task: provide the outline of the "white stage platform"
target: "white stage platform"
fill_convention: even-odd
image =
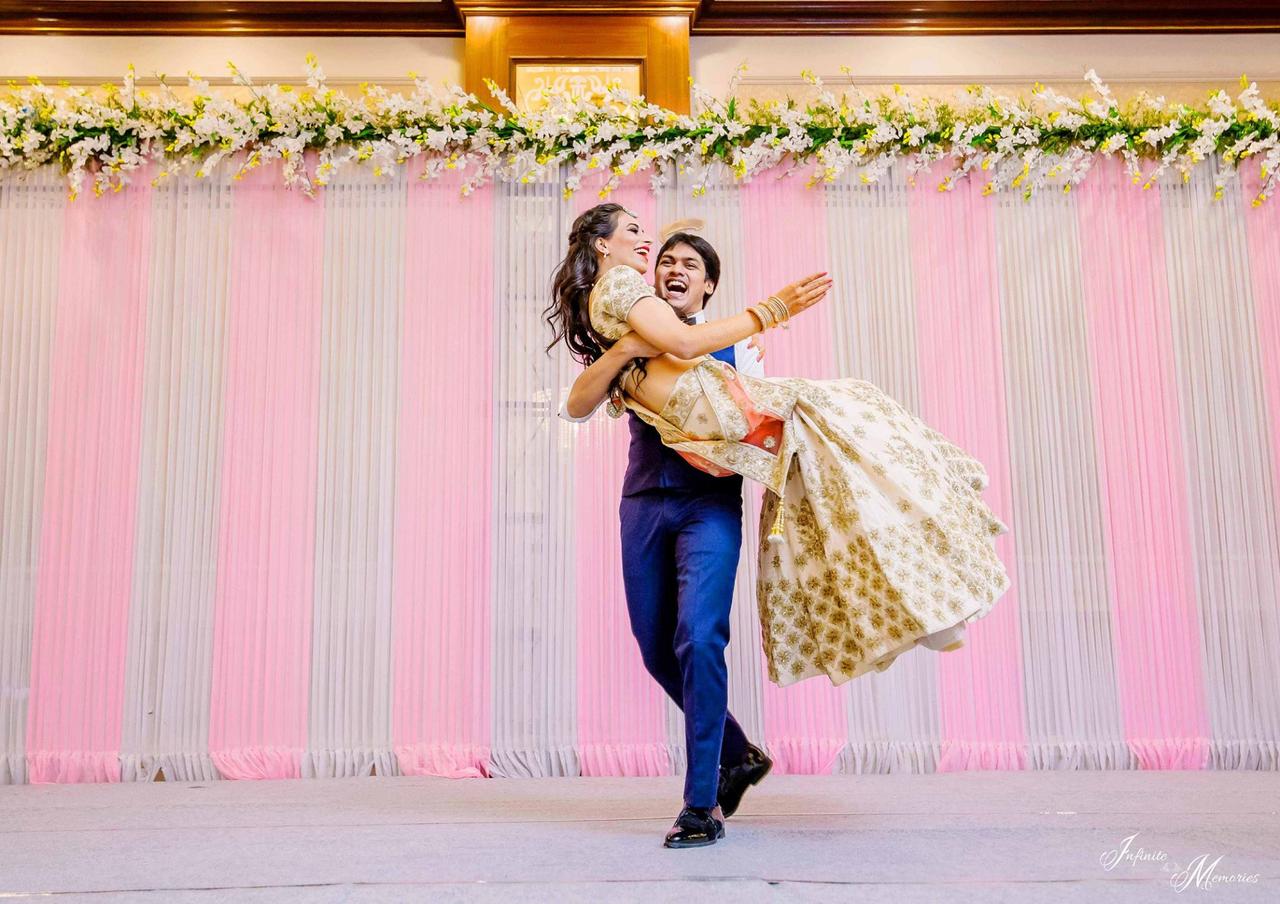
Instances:
[[[771,776],[748,794],[721,842],[707,849],[667,850],[660,843],[678,808],[681,779],[448,780],[424,778],[0,787],[0,898],[59,902],[272,902],[539,901],[572,902],[783,901],[918,904],[1175,901],[1280,902],[1280,776],[1275,773],[984,772],[925,776]],[[1170,881],[1174,864],[1191,867],[1202,854],[1200,873],[1212,877],[1179,891]],[[1107,856],[1134,834],[1129,857],[1107,865]]]

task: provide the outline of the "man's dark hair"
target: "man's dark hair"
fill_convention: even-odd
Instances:
[[[719,287],[721,265],[719,257],[713,246],[705,239],[694,233],[681,231],[674,233],[667,238],[659,250],[654,261],[660,261],[667,252],[676,245],[681,244],[687,245],[694,249],[702,259],[707,279]],[[704,302],[709,301],[715,290],[705,297]]]

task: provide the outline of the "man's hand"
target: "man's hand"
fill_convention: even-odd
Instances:
[[[754,348],[758,357],[762,360],[765,356],[765,347],[760,339],[761,333],[756,333],[750,337],[747,344],[749,348]]]
[[[646,340],[635,330],[631,330],[623,335],[616,344],[620,351],[630,358],[651,358],[663,354],[660,350]]]

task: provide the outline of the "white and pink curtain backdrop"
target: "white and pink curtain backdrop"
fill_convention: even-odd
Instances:
[[[0,782],[51,782],[409,774],[457,776],[656,775],[684,769],[680,715],[644,671],[627,623],[619,569],[617,498],[625,457],[625,423],[604,417],[576,426],[555,417],[578,368],[559,350],[545,354],[547,285],[573,218],[595,195],[562,201],[560,185],[494,186],[462,199],[456,182],[348,173],[313,200],[285,188],[269,166],[243,178],[189,179],[71,202],[52,168],[0,182]],[[837,288],[822,307],[767,337],[769,373],[870,379],[987,463],[990,504],[1013,530],[998,541],[1014,585],[958,653],[917,652],[838,689],[815,679],[782,691],[765,680],[753,590],[757,488],[750,486],[730,654],[731,710],[785,772],[920,772],[975,769],[1280,769],[1280,200],[1252,209],[1257,163],[1214,203],[1213,160],[1188,181],[1143,191],[1106,161],[1072,194],[982,196],[979,180],[938,193],[938,171],[908,184],[900,167],[879,184],[805,188],[800,178],[651,193],[639,183],[617,193],[652,225],[698,214],[727,262],[711,314],[727,313],[812,270],[831,269]]]

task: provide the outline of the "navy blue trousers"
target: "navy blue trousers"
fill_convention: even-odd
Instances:
[[[696,494],[658,491],[623,497],[620,505],[624,586],[632,629],[648,671],[684,713],[687,761],[684,802],[687,806],[710,807],[716,805],[719,765],[737,765],[745,757],[747,740],[742,729],[727,709],[727,668],[724,652],[730,637],[730,611],[741,542],[742,499],[738,494]]]

